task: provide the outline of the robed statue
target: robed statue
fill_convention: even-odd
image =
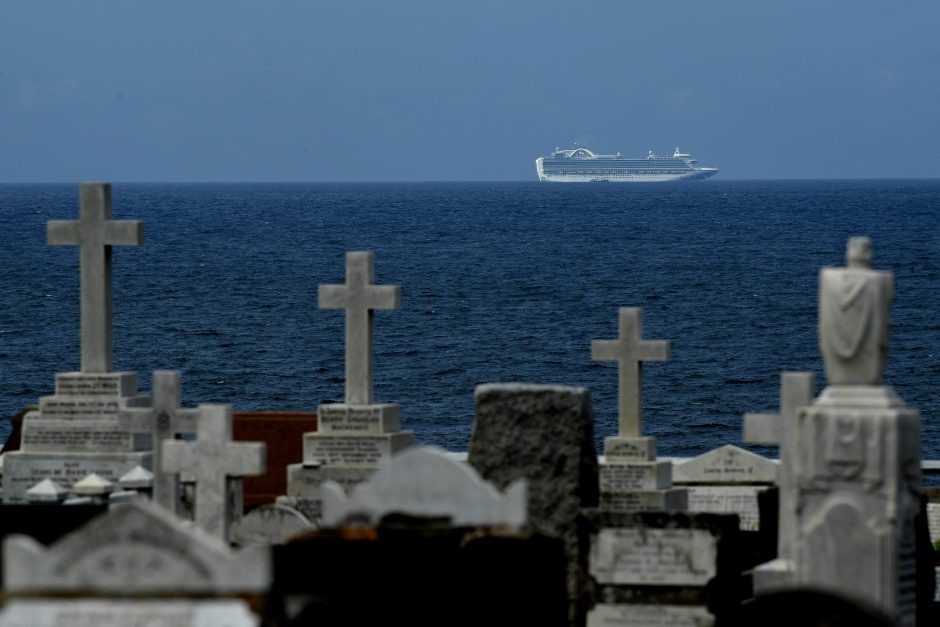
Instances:
[[[819,299],[819,341],[829,385],[881,385],[889,344],[890,305],[893,297],[893,275],[889,272],[871,270],[871,240],[866,237],[854,237],[849,239],[847,250],[847,268],[823,268],[820,272]]]

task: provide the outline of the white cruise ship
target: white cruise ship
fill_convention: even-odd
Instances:
[[[614,155],[596,154],[584,147],[578,147],[571,149],[557,149],[548,156],[540,157],[535,161],[539,181],[564,182],[663,182],[698,179],[704,179],[717,173],[717,168],[696,167],[697,160],[677,148],[671,157],[655,155],[651,150],[646,158],[627,158],[618,153]]]

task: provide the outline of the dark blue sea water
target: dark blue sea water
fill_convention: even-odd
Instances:
[[[482,382],[519,381],[584,385],[592,390],[598,440],[616,431],[616,364],[590,361],[590,340],[616,337],[618,306],[642,306],[646,339],[672,339],[672,361],[645,367],[645,432],[659,437],[660,455],[694,455],[724,443],[740,443],[743,412],[777,409],[780,370],[813,370],[824,385],[816,338],[817,272],[822,265],[843,265],[846,238],[860,233],[872,236],[877,268],[893,270],[897,280],[891,357],[886,379],[908,403],[922,411],[925,457],[940,457],[940,181],[723,182],[719,180],[681,186],[554,185],[533,183],[395,184],[114,185],[113,218],[145,220],[145,246],[114,249],[114,368],[140,372],[143,391],[149,389],[152,369],[182,370],[184,405],[222,401],[242,410],[279,409],[314,410],[318,403],[343,397],[343,313],[316,309],[317,284],[343,282],[345,250],[374,250],[376,282],[402,285],[402,310],[376,312],[376,401],[402,403],[404,427],[416,431],[418,441],[465,450],[473,421],[473,387]],[[54,390],[54,373],[79,367],[78,250],[45,245],[46,220],[78,218],[78,185],[0,185],[0,415],[8,416]]]

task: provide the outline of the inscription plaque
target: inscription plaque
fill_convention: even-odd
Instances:
[[[304,465],[355,466],[360,465],[375,466],[385,462],[394,454],[412,445],[414,441],[414,434],[410,432],[400,432],[382,435],[338,436],[319,436],[315,434],[304,434]]]
[[[671,462],[638,462],[634,463],[614,464],[601,464],[599,470],[600,492],[618,492],[637,489],[644,490],[651,490],[667,488],[671,487]]]
[[[746,531],[759,531],[759,518],[758,495],[767,486],[688,486],[688,511],[694,513],[700,512],[726,514],[738,514],[740,521],[740,529]]]
[[[395,404],[352,405],[347,404],[330,404],[318,406],[318,433],[355,434],[380,434],[398,431],[400,424],[400,406]]]
[[[601,529],[592,542],[590,557],[590,572],[600,584],[611,584],[703,586],[716,575],[717,539],[704,529],[675,529],[615,528],[611,529]]]
[[[705,607],[695,606],[662,605],[642,604],[604,604],[600,603],[589,611],[586,627],[713,627],[715,620],[714,615],[710,614]]]

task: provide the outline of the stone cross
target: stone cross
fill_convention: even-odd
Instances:
[[[789,462],[783,458],[789,456],[793,449],[789,444],[785,433],[787,424],[795,428],[796,416],[798,409],[812,404],[815,391],[815,374],[806,372],[782,372],[781,376],[780,395],[780,410],[779,414],[747,413],[744,417],[744,440],[748,443],[755,444],[774,445],[780,447],[782,464]]]
[[[227,541],[230,526],[241,516],[241,498],[232,503],[229,497],[229,478],[263,475],[266,471],[266,446],[262,442],[232,442],[232,407],[228,405],[211,405],[205,404],[198,407],[196,441],[174,440],[164,441],[163,448],[162,470],[166,472],[191,474],[195,479],[196,486],[195,503],[195,523],[208,532]]]
[[[325,309],[346,309],[345,350],[345,403],[350,404],[372,404],[373,397],[373,309],[398,309],[400,305],[400,286],[382,286],[373,284],[373,252],[346,252],[346,283],[342,285],[320,285],[318,292],[319,307]]]
[[[112,299],[111,276],[111,245],[139,245],[143,243],[143,223],[139,221],[111,221],[111,185],[106,183],[83,183],[80,187],[80,221],[50,220],[47,225],[47,241],[49,245],[80,245],[81,335],[81,371],[85,373],[108,373],[112,366]]]
[[[744,417],[744,441],[755,444],[775,445],[779,447],[780,466],[778,472],[779,501],[778,528],[778,557],[791,560],[796,547],[798,531],[798,518],[796,508],[795,478],[797,474],[798,453],[796,449],[797,443],[797,414],[800,408],[809,406],[813,403],[815,388],[815,374],[806,372],[782,372],[781,377],[779,414],[747,413]]]
[[[153,500],[169,511],[177,514],[179,499],[179,483],[176,473],[166,472],[162,469],[163,445],[165,440],[174,440],[178,434],[196,432],[197,409],[180,409],[181,388],[179,371],[153,371],[153,383],[152,402],[150,407],[130,407],[121,409],[119,415],[119,428],[134,432],[150,432],[152,436],[153,457],[152,466],[154,472],[153,483]]]
[[[629,307],[619,308],[619,338],[615,340],[592,340],[592,360],[607,361],[618,361],[619,381],[618,411],[619,417],[619,435],[626,437],[640,437],[642,427],[642,362],[647,361],[669,361],[671,343],[667,340],[648,341],[642,340],[642,309]]]

